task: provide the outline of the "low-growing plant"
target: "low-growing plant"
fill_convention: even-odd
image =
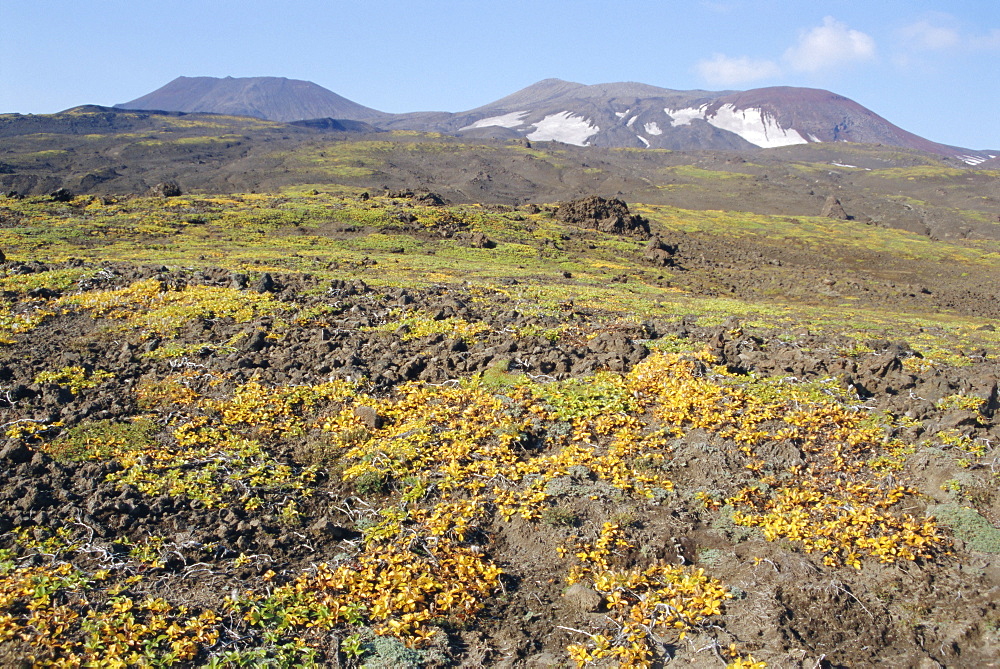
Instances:
[[[34,382],[38,384],[51,383],[69,389],[74,395],[78,395],[82,390],[94,388],[115,376],[110,372],[99,370],[91,370],[78,366],[68,366],[56,371],[44,371],[35,376]]]
[[[554,526],[566,526],[571,527],[577,525],[580,521],[579,515],[573,510],[563,506],[549,507],[543,510],[540,518],[542,523]]]
[[[946,410],[959,410],[973,412],[978,412],[986,402],[983,398],[969,395],[953,394],[941,398],[936,404],[938,408]]]
[[[456,316],[435,319],[430,315],[420,312],[408,312],[397,311],[390,315],[385,324],[371,328],[372,330],[389,331],[403,330],[402,340],[409,341],[438,334],[469,343],[473,342],[477,337],[488,329],[488,325],[483,322],[471,322]]]
[[[109,419],[82,423],[66,430],[51,442],[42,446],[43,450],[58,461],[75,462],[86,460],[101,460],[110,458],[117,454],[132,451],[143,451],[153,446],[160,428],[148,418],[139,418],[129,422],[120,422]]]
[[[246,322],[266,314],[277,314],[285,309],[271,294],[213,286],[191,285],[174,291],[157,279],[144,279],[120,289],[84,292],[65,296],[56,301],[56,306],[63,308],[78,308],[98,317],[124,320],[127,327],[138,329],[148,337],[174,335],[191,322],[212,318],[228,318],[238,323]]]
[[[32,648],[33,662],[43,665],[82,666],[88,665],[117,666],[135,665],[165,667],[192,661],[219,640],[221,618],[214,612],[206,609],[196,614],[159,598],[135,599],[123,593],[126,583],[107,589],[108,595],[95,602],[86,595],[89,589],[101,586],[111,575],[107,568],[88,574],[66,562],[54,563],[16,560],[13,551],[0,550],[0,643],[16,639]]]
[[[352,480],[357,494],[366,496],[370,495],[383,493],[387,488],[389,484],[389,478],[382,472],[373,470],[369,470],[362,473]]]
[[[1000,553],[1000,530],[995,527],[984,517],[974,509],[954,503],[931,506],[928,511],[936,516],[943,525],[947,527],[972,550],[989,553]]]
[[[657,564],[647,568],[617,569],[611,566],[614,553],[632,548],[620,526],[605,522],[595,542],[577,541],[571,549],[561,545],[559,552],[564,555],[572,551],[576,561],[565,580],[570,585],[586,580],[603,598],[603,605],[616,625],[612,634],[591,634],[589,642],[569,644],[566,651],[579,668],[604,660],[615,660],[620,666],[650,667],[666,634],[681,641],[688,632],[708,622],[712,616],[720,615],[725,601],[733,597],[720,581],[706,577],[703,570],[681,566]]]

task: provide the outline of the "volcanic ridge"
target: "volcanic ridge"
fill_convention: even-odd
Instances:
[[[310,82],[272,77],[242,78],[180,77],[153,92],[115,107],[127,109],[199,112],[245,115],[269,120],[288,121],[325,117],[369,122],[383,129],[449,133],[475,137],[524,138],[534,141],[557,141],[580,146],[685,150],[768,148],[816,142],[855,142],[910,148],[955,158],[972,166],[996,158],[997,153],[943,145],[907,132],[848,98],[824,90],[789,87],[768,87],[741,92],[679,91],[634,82],[587,85],[549,78],[496,101],[462,113],[428,112],[389,114],[357,104]]]

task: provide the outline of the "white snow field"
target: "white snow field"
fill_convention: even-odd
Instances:
[[[460,131],[477,128],[496,126],[507,128],[514,128],[523,124],[523,118],[530,113],[527,111],[520,111],[482,119],[460,129]]]
[[[706,114],[707,106],[674,110],[668,108],[664,110],[672,119],[672,126],[686,125],[696,118],[702,118],[715,127],[735,133],[750,143],[763,148],[771,148],[810,142],[794,129],[785,129],[778,125],[775,119],[758,108],[738,110],[731,104],[721,106],[711,117]]]
[[[655,121],[644,124],[644,129],[647,134],[657,136],[662,134],[662,131]]]
[[[689,108],[673,110],[669,108],[664,109],[665,113],[672,118],[671,125],[675,127],[689,124],[693,119],[705,119],[705,106],[697,108]]]
[[[568,111],[558,113],[547,116],[535,124],[535,130],[526,136],[529,140],[540,141],[558,141],[579,146],[586,146],[588,139],[601,130],[601,129],[582,116],[576,115]]]

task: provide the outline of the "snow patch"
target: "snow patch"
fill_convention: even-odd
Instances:
[[[673,110],[669,108],[664,109],[665,113],[671,117],[671,126],[676,127],[690,124],[693,119],[705,119],[705,105],[698,108],[689,108]]]
[[[810,133],[808,136],[809,141],[811,142],[818,143],[822,142],[822,140]]]
[[[808,143],[809,141],[793,129],[782,128],[775,119],[758,108],[738,110],[731,104],[722,105],[711,117],[706,112],[707,104],[700,107],[672,110],[668,108],[664,110],[672,119],[672,126],[687,125],[694,119],[701,118],[715,127],[735,133],[750,143],[763,148],[769,148]]]
[[[661,130],[658,125],[655,121],[644,124],[644,128],[647,134],[657,136],[662,134],[662,130]]]
[[[834,166],[842,167],[847,168],[862,169],[866,171],[871,171],[871,168],[859,168],[858,166],[847,164],[835,162],[829,163]]]
[[[618,119],[622,119],[625,117],[630,113],[630,109],[628,109],[624,112],[615,112],[616,117],[620,118]]]
[[[523,119],[530,113],[527,111],[520,111],[482,119],[460,129],[460,131],[484,127],[497,126],[507,128],[514,128],[523,124]]]
[[[648,148],[650,147],[650,142],[645,138],[640,135],[637,135],[637,138],[644,143],[645,147]]]
[[[761,147],[768,148],[808,143],[808,140],[793,129],[785,129],[780,127],[775,119],[764,113],[762,109],[754,108],[738,110],[731,104],[721,106],[713,117],[705,119],[711,124],[721,129],[733,132],[751,143]]]
[[[981,156],[965,155],[958,156],[958,158],[967,164],[974,166],[982,163],[986,161],[987,159]]]
[[[631,128],[636,120],[637,120],[638,116],[633,116],[626,124],[627,127]]]
[[[548,141],[553,140],[580,146],[586,146],[588,139],[601,130],[585,118],[567,111],[547,116],[535,124],[535,130],[527,135],[527,139],[537,141]]]

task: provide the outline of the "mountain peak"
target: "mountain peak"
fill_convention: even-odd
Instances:
[[[205,112],[254,117],[283,122],[325,117],[358,120],[373,119],[383,113],[351,101],[312,82],[281,77],[256,77],[240,78],[194,77],[180,76],[153,92],[125,103],[117,104],[115,108],[194,112]]]
[[[530,106],[541,104],[548,100],[561,96],[584,87],[584,85],[555,78],[549,78],[537,82],[514,93],[487,105],[492,108],[506,107],[512,110],[519,107]]]

